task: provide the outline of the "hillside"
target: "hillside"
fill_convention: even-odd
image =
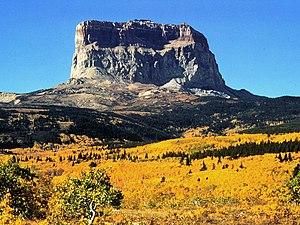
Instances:
[[[182,138],[131,148],[120,148],[108,149],[108,146],[100,146],[96,143],[91,142],[88,146],[83,140],[74,144],[54,145],[53,150],[48,150],[43,146],[34,146],[33,148],[15,149],[10,152],[11,155],[1,154],[2,159],[13,158],[24,166],[30,166],[40,175],[53,177],[52,185],[58,185],[69,177],[78,177],[81,171],[87,171],[89,167],[106,169],[114,186],[121,190],[124,195],[121,209],[113,212],[103,220],[111,224],[129,224],[133,222],[141,224],[192,224],[197,223],[213,224],[217,223],[224,224],[290,224],[299,221],[299,207],[289,201],[289,196],[286,184],[290,177],[293,169],[298,163],[300,156],[299,133],[277,135],[253,134],[234,135],[214,137]],[[167,156],[168,152],[180,152],[188,155],[198,152],[206,152],[214,149],[220,151],[231,146],[232,148],[249,143],[255,143],[258,149],[266,150],[265,154],[257,153],[248,157],[243,156],[235,158],[229,156],[213,157],[205,157],[201,159],[194,159],[188,162],[185,156],[183,162],[180,156]],[[278,147],[269,149],[265,148],[266,143],[278,144]],[[271,149],[277,153],[267,153]],[[296,148],[290,148],[293,144]],[[282,160],[278,156],[282,154]]]
[[[137,102],[123,107],[116,106],[112,112],[108,111],[100,112],[95,110],[70,107],[42,106],[28,106],[16,107],[8,106],[0,108],[0,128],[1,148],[22,147],[31,146],[35,143],[46,143],[50,142],[61,143],[61,134],[85,135],[90,138],[97,138],[111,143],[116,142],[132,145],[183,136],[188,133],[193,136],[205,136],[209,134],[223,134],[235,132],[258,133],[281,133],[299,131],[300,105],[299,98],[284,97],[275,99],[249,100],[230,100],[214,97],[203,97],[196,99],[194,97],[181,95],[182,99],[175,99],[172,103],[163,98],[158,101],[164,102],[164,106],[153,102],[157,98],[145,99],[142,104]]]
[[[88,139],[97,139],[102,144],[107,142],[112,143],[119,141],[124,144],[128,142],[139,143],[172,138],[172,135],[126,116],[124,116],[109,112],[99,112],[94,110],[65,107],[50,107],[45,106],[39,107],[4,107],[0,108],[0,149],[8,148],[32,146],[36,143],[51,143],[74,142],[70,135],[84,136]]]

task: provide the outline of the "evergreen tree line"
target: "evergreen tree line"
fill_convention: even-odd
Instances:
[[[171,151],[169,152],[163,153],[161,158],[163,159],[168,158],[177,157],[175,158],[179,157],[183,158],[188,156],[188,154],[184,152],[178,151],[180,152],[175,152]]]
[[[194,152],[189,155],[185,153],[181,152],[167,152],[162,155],[162,158],[173,157],[180,157],[181,159],[186,157],[190,159],[190,160],[203,159],[207,157],[216,157],[220,158],[228,157],[231,159],[237,159],[241,157],[253,156],[258,155],[262,155],[266,153],[273,153],[280,154],[278,153],[296,152],[300,151],[300,141],[285,141],[281,143],[270,142],[270,141],[266,142],[262,142],[258,143],[254,143],[252,142],[239,145],[235,146],[231,146],[227,148],[209,150]],[[287,161],[286,159],[282,161]]]

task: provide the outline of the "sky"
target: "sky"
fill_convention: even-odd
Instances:
[[[178,24],[185,22],[205,35],[208,40],[211,51],[215,54],[219,69],[227,85],[235,89],[245,89],[255,94],[271,97],[288,96],[300,96],[300,1],[296,0],[225,0],[111,0],[107,1],[101,0],[74,0],[70,1],[52,0],[25,0],[0,0],[0,92],[6,92],[23,93],[51,87],[64,82],[69,78],[73,54],[75,49],[74,42],[75,28],[78,23],[85,20],[94,20],[120,22],[136,19],[148,19],[156,22]]]

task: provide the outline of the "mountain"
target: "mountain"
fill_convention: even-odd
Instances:
[[[76,26],[75,45],[76,49],[73,58],[71,76],[68,82],[73,83],[83,82],[87,79],[90,80],[102,80],[114,82],[152,84],[167,89],[179,91],[184,91],[199,95],[215,95],[222,96],[227,98],[234,97],[242,98],[255,96],[247,92],[240,92],[233,90],[225,85],[225,82],[220,73],[214,55],[209,49],[207,40],[203,34],[195,30],[189,25],[184,23],[179,25],[169,24],[161,24],[146,20],[135,20],[122,23],[105,22],[93,21],[85,21]]]
[[[46,142],[48,137],[58,138],[61,133],[72,133],[113,140],[154,141],[183,135],[186,131],[200,128],[201,134],[214,133],[225,133],[231,130],[245,130],[250,128],[257,129],[261,132],[268,132],[271,124],[273,132],[280,130],[289,131],[297,130],[300,119],[300,99],[288,97],[273,99],[255,95],[245,90],[235,90],[227,86],[219,71],[214,55],[210,50],[205,36],[185,23],[179,25],[167,24],[161,24],[146,20],[134,20],[122,23],[112,22],[88,21],[77,24],[75,38],[75,51],[73,58],[70,78],[64,83],[51,88],[24,94],[0,93],[0,109],[3,114],[0,118],[0,143],[19,143],[32,143],[36,140]],[[73,124],[66,129],[58,125],[66,122]],[[32,138],[26,141],[19,136]],[[42,139],[40,131],[46,133]],[[94,129],[94,133],[88,129]]]
[[[146,84],[154,84],[158,86],[173,84],[183,87],[190,88],[194,88],[211,89],[221,91],[225,90],[225,83],[220,73],[214,56],[209,49],[207,41],[204,35],[195,30],[190,26],[186,24],[175,25],[169,24],[160,24],[145,20],[135,20],[124,23],[119,23],[92,21],[86,21],[79,24],[76,28],[76,34],[75,39],[76,49],[73,58],[73,62],[71,76],[70,80],[77,80],[83,78],[90,78],[94,79],[103,78],[107,80],[120,80],[132,83],[138,82]]]
[[[195,96],[218,96],[224,98],[251,99],[249,98],[260,98],[244,90],[237,91],[227,87],[219,71],[214,55],[210,50],[205,36],[185,23],[179,25],[155,23],[147,20],[134,20],[122,23],[91,21],[83,22],[77,25],[75,37],[75,51],[73,58],[70,78],[66,83],[47,89],[21,95],[5,94],[0,95],[0,101],[13,105],[52,105],[80,107],[101,110],[111,110],[116,106],[122,107],[126,105],[130,107],[135,101],[143,103],[145,98],[156,97],[159,102],[160,96],[170,99],[166,101],[174,102],[169,98],[174,98],[178,95],[188,95],[184,98],[195,98]]]

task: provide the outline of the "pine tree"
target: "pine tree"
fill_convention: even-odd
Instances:
[[[216,166],[214,162],[212,165],[212,170],[215,170]]]
[[[282,162],[283,162],[283,159],[281,153],[279,153],[278,158],[279,161]]]
[[[245,168],[242,163],[242,161],[239,167],[242,169]]]
[[[191,164],[191,162],[189,156],[187,156],[186,159],[186,166],[190,166]]]
[[[182,156],[180,160],[180,164],[183,165],[184,163],[184,156]]]
[[[289,151],[288,157],[288,161],[292,161],[293,160],[290,152]]]
[[[207,170],[207,167],[204,161],[203,160],[202,169],[201,167],[200,171],[204,171]]]
[[[16,157],[14,155],[11,160],[13,162],[11,163],[16,163],[17,161]]]
[[[287,153],[285,153],[283,161],[287,162],[288,161],[288,157]]]

